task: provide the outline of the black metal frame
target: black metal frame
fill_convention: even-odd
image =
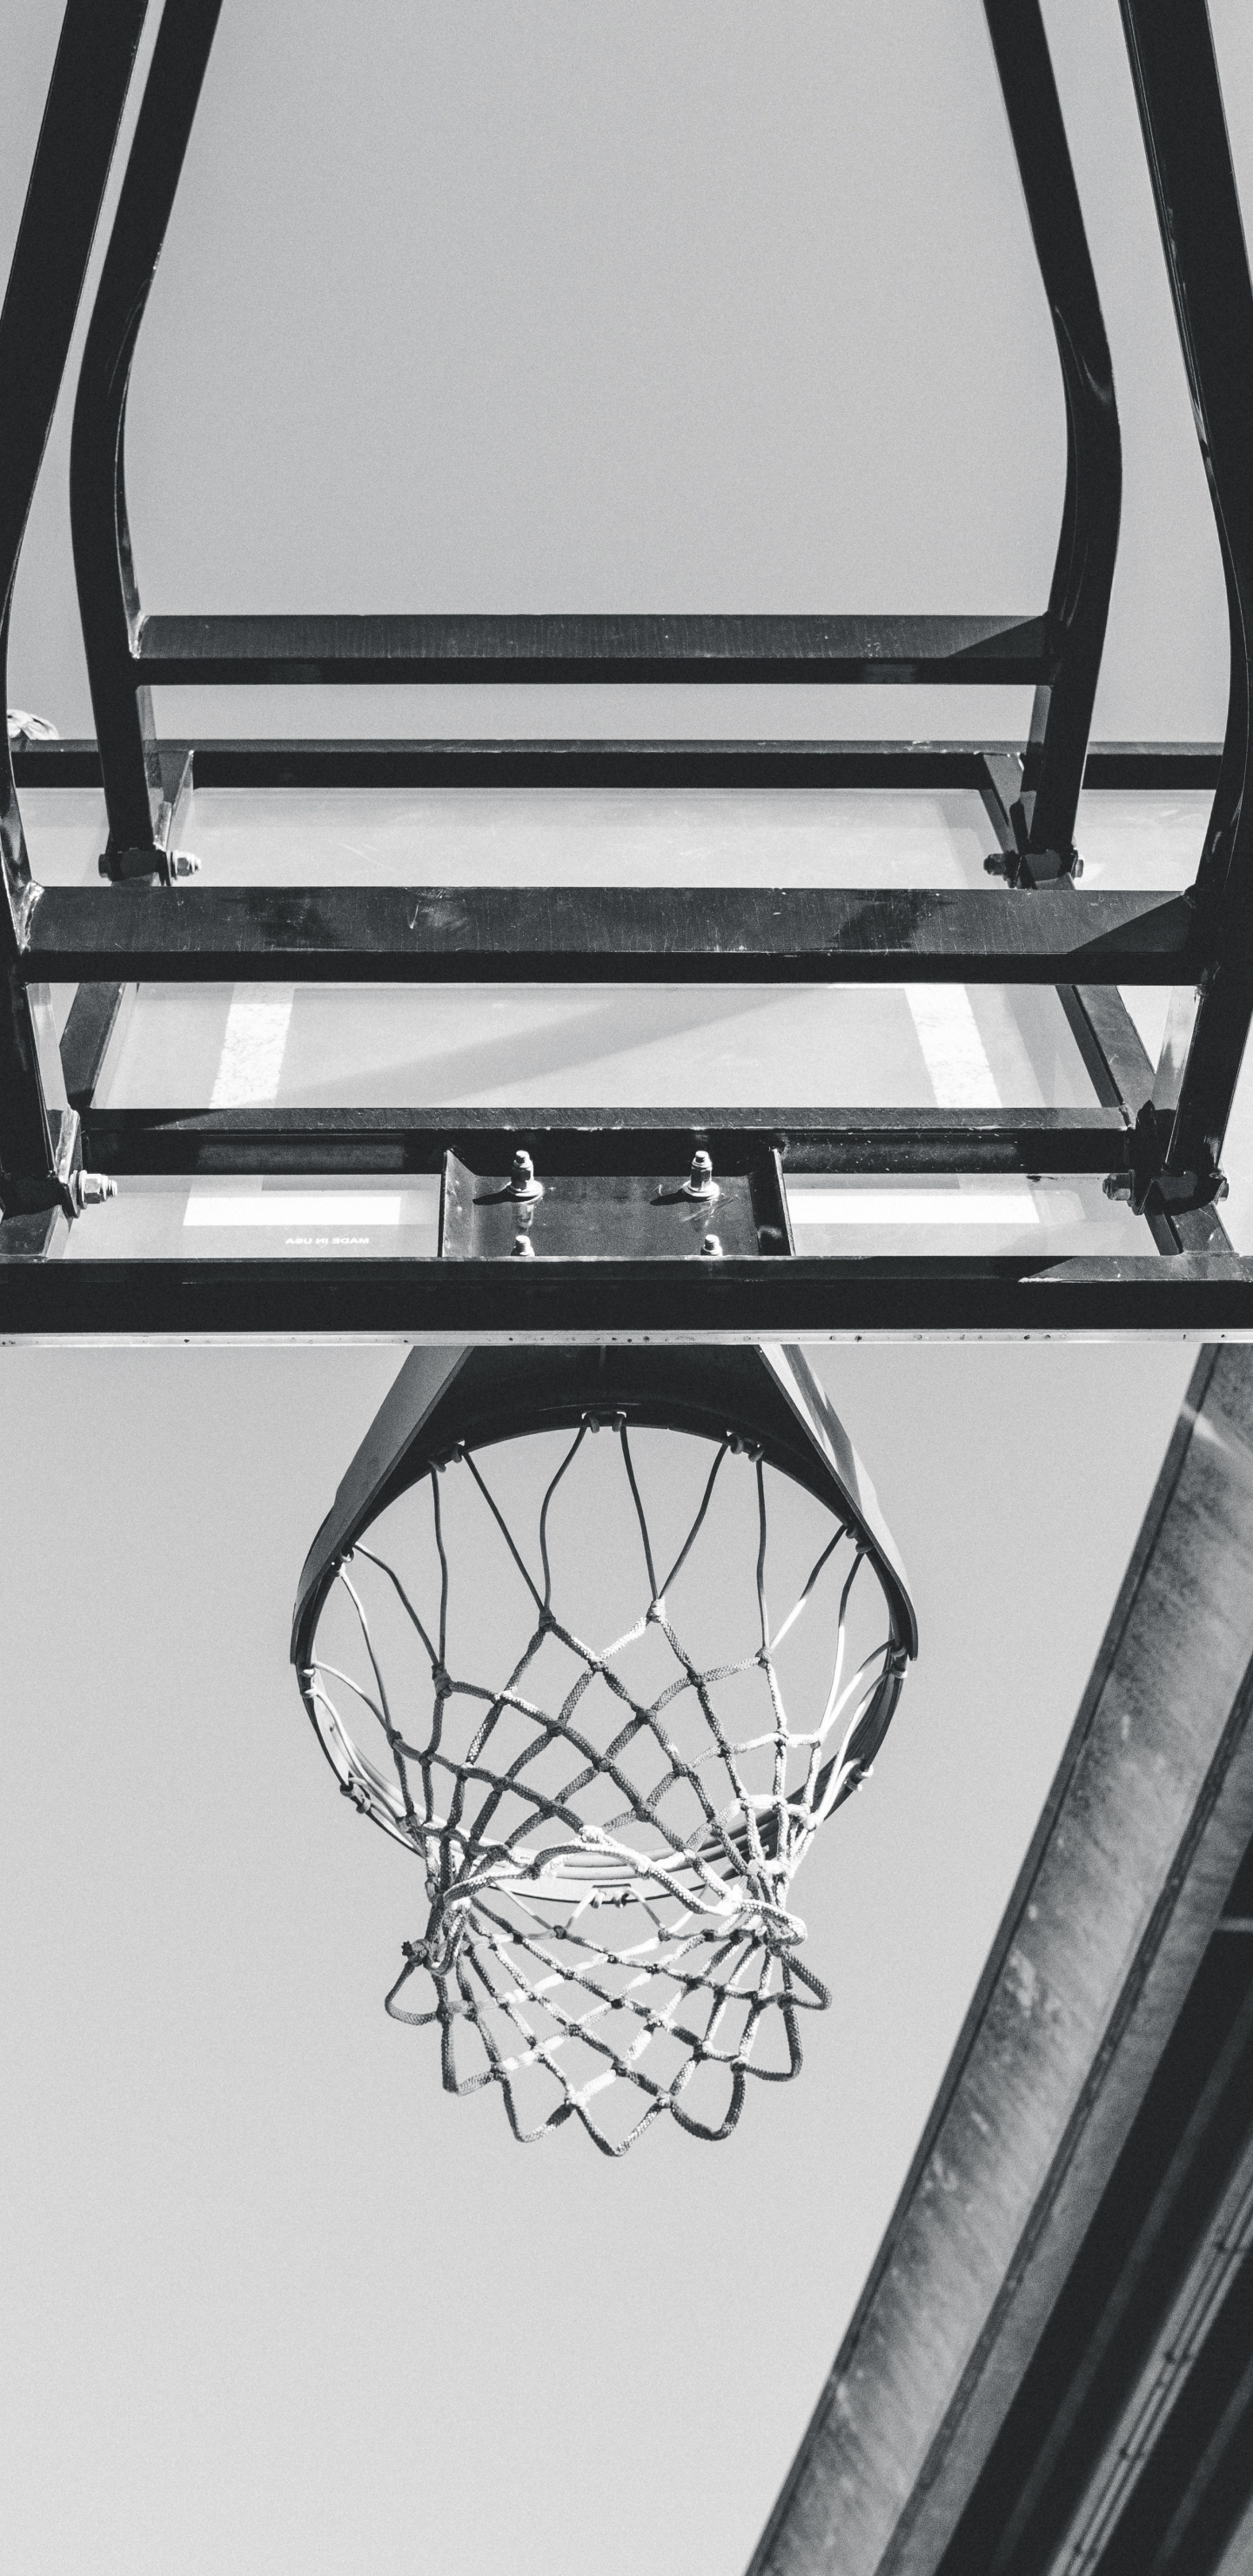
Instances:
[[[1230,719],[1197,886],[1186,897],[1086,892],[1076,884],[1075,825],[1119,530],[1120,452],[1112,369],[1038,0],[983,0],[1057,344],[1066,402],[1068,469],[1057,564],[1044,616],[1008,618],[145,618],[130,557],[123,456],[128,373],[196,109],[221,0],[165,0],[83,354],[71,446],[71,522],[99,749],[64,745],[19,755],[23,778],[102,779],[109,825],[100,889],[40,887],[31,879],[8,746],[0,779],[5,977],[0,1067],[0,1329],[222,1329],[355,1330],[441,1331],[473,1310],[478,1332],[1039,1329],[1253,1329],[1253,1267],[1235,1261],[1214,1213],[1222,1138],[1253,1005],[1253,865],[1243,801],[1249,753],[1253,503],[1242,444],[1253,401],[1253,300],[1205,0],[1120,0],[1228,582],[1233,646]],[[1092,1113],[941,1112],[581,1113],[108,1113],[92,1097],[125,992],[141,979],[521,980],[1038,981],[1058,987],[1097,1093]],[[56,1260],[84,1192],[83,1153],[98,1173],[432,1169],[448,1150],[500,1172],[521,1142],[556,1174],[677,1170],[703,1144],[732,1172],[777,1149],[793,1171],[1092,1170],[1149,1217],[1162,1260],[1053,1264],[1043,1280],[1020,1263],[622,1262],[459,1263],[452,1281],[428,1263],[326,1271],[215,1262],[209,1279],[178,1265]],[[650,888],[194,890],[178,884],[177,811],[192,778],[513,786],[965,784],[981,791],[997,843],[986,889],[960,892]],[[186,681],[446,681],[1028,681],[1037,693],[1026,747],[636,742],[192,746],[155,740],[151,686]],[[0,327],[0,587],[8,600],[147,6],[70,0]],[[1118,984],[1167,982],[1200,993],[1189,1046],[1173,1032],[1155,1075],[1116,994]],[[1195,773],[1195,754],[1094,754],[1090,784]],[[39,996],[54,981],[81,985],[59,1058]]]

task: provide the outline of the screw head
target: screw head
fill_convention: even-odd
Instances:
[[[513,1247],[512,1258],[531,1259],[535,1257],[533,1244],[529,1235],[520,1231],[515,1237]]]

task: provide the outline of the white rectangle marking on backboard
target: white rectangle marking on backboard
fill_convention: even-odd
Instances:
[[[351,1192],[272,1192],[252,1195],[232,1195],[192,1192],[186,1206],[182,1223],[188,1227],[269,1227],[273,1228],[363,1226],[395,1227],[419,1220],[425,1212],[420,1206],[405,1220],[405,1193],[359,1191]]]
[[[900,1190],[805,1186],[799,1189],[792,1183],[788,1190],[788,1206],[793,1228],[808,1226],[1004,1226],[1037,1225],[1040,1220],[1035,1200],[1027,1187],[995,1191]]]
[[[968,993],[963,986],[916,984],[904,988],[937,1107],[994,1107],[1000,1105],[1000,1096]]]
[[[222,1052],[209,1104],[214,1108],[272,1105],[277,1100],[295,995],[295,987],[263,984],[236,989],[229,1007]]]

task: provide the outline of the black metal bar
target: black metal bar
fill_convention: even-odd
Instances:
[[[80,1113],[91,1107],[107,1056],[122,1018],[125,997],[134,995],[134,985],[89,982],[78,985],[61,1040],[61,1061],[68,1104]]]
[[[280,684],[494,684],[924,683],[1032,685],[1056,670],[1048,624],[1042,618],[615,615],[152,616],[140,621],[131,685]]]
[[[1065,392],[1067,424],[1067,476],[1060,538],[1048,610],[1057,668],[1037,689],[1020,806],[1015,809],[1022,863],[1035,881],[1073,865],[1075,818],[1105,636],[1117,548],[1121,500],[1121,449],[1111,360],[1039,0],[985,0],[985,8],[1044,288],[1050,307]]]
[[[424,787],[497,788],[694,787],[909,791],[932,789],[985,792],[987,759],[1010,755],[1013,746],[970,742],[586,740],[269,739],[250,737],[161,745],[171,756],[193,752],[197,787],[219,789]],[[1084,788],[1157,792],[1213,790],[1218,780],[1220,744],[1104,743],[1089,748]],[[95,741],[68,739],[14,746],[14,768],[21,786],[80,788],[101,785],[101,765]]]
[[[997,843],[997,852],[989,855],[985,862],[986,870],[1014,883],[1019,873],[1020,846],[1026,835],[1022,801],[1023,762],[1020,754],[989,750],[984,755],[980,792]],[[1004,865],[998,863],[997,854],[1009,863]]]
[[[0,1264],[22,1261],[41,1265],[53,1260],[64,1247],[64,1239],[68,1230],[65,1214],[58,1206],[0,1218]]]
[[[1039,890],[875,890],[592,886],[308,889],[42,888],[32,898],[20,969],[28,980],[493,980],[674,982],[889,981],[1182,983],[1198,972],[1195,913],[1183,898],[1147,893],[1073,892],[1065,885]]]
[[[1150,1111],[1154,1085],[1154,1067],[1116,987],[1058,987],[1058,993],[1098,1098],[1120,1109],[1128,1127],[1142,1127]],[[1145,1214],[1157,1248],[1164,1253],[1231,1251],[1229,1239],[1211,1209],[1187,1213],[1177,1210],[1172,1218],[1151,1205]]]
[[[37,745],[40,753],[47,752],[55,756],[50,760],[31,763],[26,755],[34,746],[24,740],[10,743],[11,767],[19,789],[46,789],[67,790],[100,787],[101,775],[98,751],[94,738],[57,738]]]
[[[1121,1088],[1113,1074],[1104,1048],[1079,998],[1079,987],[1058,985],[1058,999],[1066,1016],[1097,1098],[1106,1108],[1119,1108],[1123,1098]]]
[[[1129,1123],[1133,1123],[1152,1094],[1153,1068],[1136,1028],[1114,985],[1058,987],[1058,994],[1099,1100],[1124,1109]]]
[[[22,540],[55,408],[147,2],[119,0],[104,10],[93,0],[68,0],[0,320],[0,686],[6,675],[9,614]],[[60,1067],[51,1063],[19,964],[35,895],[6,733],[0,751],[0,970],[0,1190],[5,1206],[67,1200],[75,1141],[49,1086]]]
[[[54,1190],[59,1133],[54,1130],[41,1050],[36,997],[25,988],[18,967],[34,896],[18,800],[6,743],[0,765],[0,860],[5,884],[0,914],[0,1209],[12,1211],[19,1201]],[[7,604],[0,613],[0,688],[5,678],[9,618]],[[0,316],[0,368],[3,364],[4,316]]]
[[[695,1149],[709,1149],[717,1175],[753,1170],[770,1150],[780,1150],[788,1173],[1072,1173],[1117,1170],[1125,1158],[1126,1123],[1118,1110],[828,1110],[806,1107],[756,1111],[698,1108],[576,1110],[475,1108],[174,1110],[83,1108],[83,1134],[94,1167],[113,1174],[438,1173],[448,1149],[475,1171],[508,1173],[517,1147],[529,1150],[541,1175],[686,1172]]]
[[[175,194],[222,0],[166,0],[87,337],[74,412],[70,477],[71,522],[81,617],[98,739],[101,744],[109,828],[106,865],[133,874],[146,854],[150,873],[161,873],[161,850],[168,825],[148,685],[137,686],[131,656],[140,621],[125,495],[124,444],[127,389],[134,350]]]
[[[1253,810],[1249,774],[1253,703],[1249,629],[1253,616],[1253,478],[1249,471],[1249,425],[1253,415],[1253,291],[1206,0],[1121,0],[1123,21],[1174,304],[1224,564],[1230,623],[1231,671],[1226,746],[1195,890],[1201,946],[1208,961],[1192,1041],[1176,1096],[1157,1104],[1165,1175],[1194,1176],[1199,1190],[1212,1186],[1253,1009]]]
[[[495,1337],[824,1337],[1145,1333],[1253,1339],[1253,1262],[1227,1257],[1187,1256],[1028,1263],[1015,1258],[834,1261],[809,1257],[612,1261],[550,1259],[455,1262],[371,1259],[351,1264],[313,1258],[201,1261],[8,1258],[8,1227],[0,1227],[0,1337],[362,1336],[415,1341],[432,1334],[466,1342]]]
[[[1212,791],[1218,784],[1222,753],[1221,744],[1163,743],[1105,743],[1091,746],[1084,774],[1084,790]]]
[[[1177,1214],[1161,1221],[1163,1236],[1157,1236],[1159,1248],[1189,1254],[1228,1254],[1235,1249],[1213,1205]]]

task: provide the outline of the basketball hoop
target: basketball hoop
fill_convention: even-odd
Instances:
[[[723,2139],[738,2123],[749,2076],[788,2081],[801,2067],[798,2015],[830,1999],[798,1954],[805,1926],[788,1907],[792,1880],[817,1831],[868,1774],[917,1645],[912,1608],[871,1491],[825,1395],[798,1352],[632,1348],[413,1354],[350,1471],[302,1576],[292,1650],[308,1712],[345,1796],[423,1862],[430,1913],[385,2001],[395,2020],[439,2027],[445,2088],[460,2095],[499,2083],[515,2137],[529,2143],[576,2115],[605,2153],[622,2154],[663,2112],[696,2137]],[[638,1604],[597,1643],[558,1568],[558,1526],[598,1604],[637,1571]],[[779,1613],[771,1517],[784,1495],[790,1539],[806,1551]],[[475,1669],[485,1621],[495,1626],[505,1669]],[[819,1632],[803,1669],[789,1670],[801,1621]],[[748,1563],[737,1585],[728,1564],[730,1536],[743,1540]],[[528,1490],[520,1463],[530,1451],[539,1472]],[[728,1648],[722,1622],[745,1622]],[[453,1575],[468,1546],[472,1574]]]

